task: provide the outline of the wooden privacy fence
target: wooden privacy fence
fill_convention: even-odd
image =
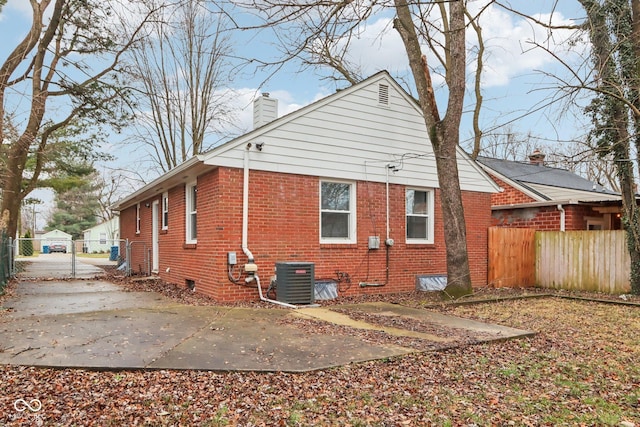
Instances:
[[[626,233],[621,230],[593,231],[537,231],[530,229],[489,228],[489,257],[488,280],[491,285],[498,287],[518,287],[537,286],[545,288],[593,291],[618,294],[630,291],[629,275],[630,271],[630,260],[626,245]]]
[[[536,280],[538,285],[545,288],[592,291],[610,293],[624,293],[630,291],[630,258],[627,247],[626,232],[622,230],[597,231],[536,232]]]
[[[488,268],[488,283],[496,287],[527,287],[535,285],[535,230],[523,228],[505,228],[489,227],[488,246],[489,257]]]

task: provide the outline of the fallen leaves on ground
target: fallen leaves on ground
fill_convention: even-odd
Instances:
[[[4,366],[0,368],[0,425],[75,425],[220,426],[323,425],[368,426],[438,425],[471,426],[640,425],[640,307],[556,298],[506,299],[463,305],[440,304],[420,294],[390,296],[388,300],[458,316],[536,331],[535,337],[495,343],[467,345],[436,351],[419,352],[406,356],[300,374],[280,373],[177,371],[101,371]],[[364,332],[314,321],[299,320],[301,328],[328,328],[325,332],[340,335]],[[38,399],[42,404],[41,411],[17,410],[14,404],[19,399]],[[207,304],[207,298],[186,294],[176,286],[173,297],[194,304]],[[404,323],[397,320],[389,326],[430,330],[434,326]],[[375,343],[391,339],[378,331],[368,331],[368,338]],[[505,294],[486,290],[485,296]],[[339,310],[339,302],[332,302],[333,308]],[[139,290],[148,285],[136,284]],[[350,312],[356,318],[363,314]],[[370,317],[368,321],[384,321]]]

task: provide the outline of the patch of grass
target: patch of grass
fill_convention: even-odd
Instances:
[[[105,258],[105,259],[110,257],[110,253],[83,253],[79,252],[75,254],[77,257],[86,258],[96,258],[100,259],[101,258]]]

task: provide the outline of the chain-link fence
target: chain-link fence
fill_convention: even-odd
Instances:
[[[12,243],[11,238],[9,238],[5,230],[2,229],[0,237],[0,294],[2,294],[7,283],[9,279],[12,275]]]
[[[127,259],[130,263],[129,268],[129,275],[150,275],[152,270],[152,255],[151,248],[143,241],[129,241],[129,251]]]
[[[58,279],[75,278],[91,278],[104,275],[123,276],[132,274],[128,261],[129,245],[126,240],[59,240],[53,241],[42,239],[36,239],[18,238],[14,243],[12,248],[8,252],[13,255],[13,263],[9,262],[12,267],[11,273],[21,279],[54,278]]]

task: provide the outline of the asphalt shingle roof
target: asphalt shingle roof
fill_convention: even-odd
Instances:
[[[522,185],[531,184],[536,184],[583,191],[596,192],[602,194],[618,195],[618,194],[592,181],[586,179],[572,172],[566,170],[525,162],[521,162],[478,156],[477,161],[482,164],[507,178]]]

